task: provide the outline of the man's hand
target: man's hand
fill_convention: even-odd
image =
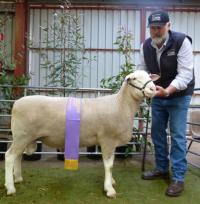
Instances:
[[[169,91],[168,90],[163,88],[164,87],[158,86],[156,86],[156,92],[155,96],[162,97],[168,97],[169,95]]]

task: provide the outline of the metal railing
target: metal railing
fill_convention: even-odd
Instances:
[[[187,137],[187,139],[189,142],[187,150],[187,155],[188,153],[199,157],[200,155],[200,153],[199,153],[195,151],[190,150],[191,147],[193,143],[200,143],[200,122],[199,124],[200,118],[200,112],[198,118],[198,119],[194,121],[192,121],[193,119],[191,121],[191,118],[189,120],[187,123],[189,126],[190,132],[189,130],[190,137]],[[197,103],[199,104],[192,105],[190,106],[190,110],[197,110],[199,113],[200,109],[200,102]],[[188,164],[198,168],[200,168],[200,165],[196,164],[195,163],[188,160]],[[198,127],[199,127],[198,133],[196,134],[195,132],[195,135],[193,130],[192,132],[192,127],[195,127],[193,126]],[[200,88],[196,88],[196,89],[193,90],[195,91],[200,91]],[[195,112],[196,111],[192,112],[195,113]],[[190,113],[190,118],[191,116],[191,115]]]
[[[23,88],[23,94],[24,96],[28,95],[37,94],[47,95],[66,96],[72,96],[84,98],[85,97],[98,97],[104,95],[109,95],[113,92],[109,89],[96,89],[90,88],[72,89],[60,87],[38,87],[24,86],[20,86],[20,88]],[[187,152],[196,156],[200,156],[200,154],[196,152],[189,150],[194,141],[200,143],[200,139],[198,137],[198,139],[187,137],[188,138],[186,139],[190,141]],[[133,139],[135,135],[140,135],[142,138],[148,134],[146,133],[150,134],[150,131],[147,126],[144,126],[143,131],[133,131]],[[44,151],[40,152],[36,152],[33,154],[52,155],[60,155],[64,154],[62,152],[54,151]],[[94,152],[92,152],[80,151],[80,155],[101,155],[101,151],[100,153],[97,145]],[[0,127],[0,133],[6,134],[7,137],[7,135],[11,135],[11,131],[10,128],[1,128],[1,125]],[[139,117],[135,117],[135,122],[137,126],[138,122],[139,121],[144,121],[147,119],[145,118]],[[1,99],[0,97],[0,102],[7,103],[14,103],[15,100],[11,100]],[[128,145],[142,145],[141,142],[136,141],[136,142],[133,141],[128,143]],[[0,143],[5,143],[9,144],[13,141],[10,140],[0,139]],[[192,105],[191,104],[190,109],[200,109],[200,105]],[[0,120],[3,116],[4,118],[8,117],[12,117],[11,116],[10,114],[0,114]],[[136,154],[140,154],[143,152],[141,151],[139,152],[130,152],[127,154],[131,155]],[[116,155],[123,155],[128,153],[120,152],[115,152]],[[194,123],[188,122],[188,125],[196,125],[200,126],[200,124],[198,123]],[[194,164],[190,162],[187,162],[191,165],[200,168],[200,166]],[[4,154],[6,152],[0,150],[0,154]],[[3,87],[13,87],[11,86],[0,86],[0,88]],[[147,153],[152,155],[153,150]],[[145,105],[141,105],[143,106],[148,108],[150,108]],[[200,89],[195,89],[195,91],[199,91]]]

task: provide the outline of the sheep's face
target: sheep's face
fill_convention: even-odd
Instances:
[[[138,97],[145,97],[152,98],[155,94],[156,88],[153,82],[154,81],[158,79],[160,77],[157,75],[149,75],[146,71],[140,70],[135,71],[135,72],[128,75],[125,80],[126,80],[128,85],[130,85],[130,90],[132,87],[132,91],[134,95],[138,95]]]

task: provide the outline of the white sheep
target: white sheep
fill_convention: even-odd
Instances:
[[[121,88],[117,94],[91,99],[81,99],[82,103],[80,135],[80,146],[89,146],[97,144],[101,146],[102,153],[105,171],[104,189],[108,197],[116,197],[116,192],[113,187],[114,181],[111,170],[113,166],[114,158],[114,152],[116,147],[125,144],[131,139],[133,122],[134,116],[138,109],[140,104],[145,97],[153,97],[155,93],[155,86],[150,77],[145,71],[135,71],[135,72],[127,76]],[[11,130],[12,128],[13,141],[11,146],[5,156],[5,185],[8,195],[14,194],[16,191],[14,184],[23,180],[21,172],[21,159],[22,155],[25,150],[30,153],[34,152],[36,145],[36,140],[40,140],[45,144],[57,148],[63,148],[64,146],[66,103],[69,98],[61,97],[33,96],[27,96],[20,99],[15,102],[12,111]]]

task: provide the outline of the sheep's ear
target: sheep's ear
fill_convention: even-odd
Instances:
[[[159,79],[161,77],[159,75],[155,74],[149,74],[149,75],[153,82],[154,81],[155,81]]]

